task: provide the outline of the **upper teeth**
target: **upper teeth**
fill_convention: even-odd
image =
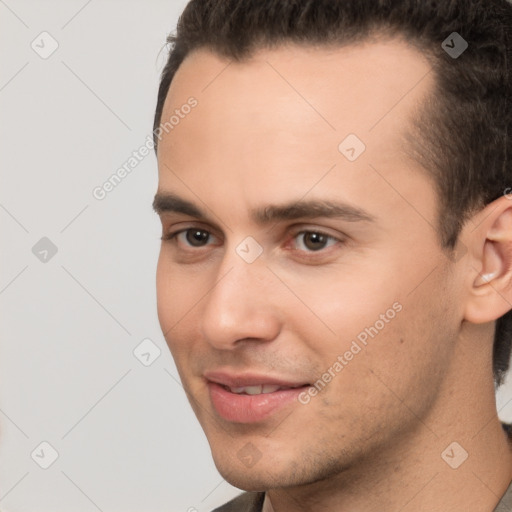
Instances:
[[[283,389],[281,386],[268,384],[266,385],[247,386],[241,387],[229,387],[230,391],[238,394],[245,393],[249,395],[255,395],[265,393],[271,393],[276,391],[279,389]]]

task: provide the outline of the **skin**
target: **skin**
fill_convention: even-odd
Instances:
[[[249,61],[232,63],[203,48],[188,56],[173,79],[161,120],[166,120],[193,95],[198,106],[161,140],[158,151],[159,193],[174,193],[206,212],[206,219],[167,211],[160,212],[163,234],[196,228],[211,234],[203,246],[190,246],[184,234],[162,242],[157,271],[158,318],[188,397],[208,440],[217,469],[228,482],[244,490],[266,490],[265,511],[285,512],[337,510],[378,511],[492,511],[512,480],[512,454],[496,414],[491,360],[494,320],[510,309],[512,300],[512,202],[504,196],[473,215],[461,234],[458,257],[452,258],[440,247],[436,230],[438,197],[426,172],[407,154],[403,139],[416,108],[430,92],[435,80],[423,55],[398,38],[333,49],[290,46],[258,51]],[[307,405],[294,402],[262,422],[247,424],[228,422],[218,415],[211,402],[203,373],[208,370],[251,371],[311,383],[319,379],[365,328],[372,325],[397,301],[403,308]],[[341,200],[370,214],[373,222],[321,217],[281,220],[261,226],[248,215],[252,209],[300,200]],[[337,145],[351,132],[365,142],[366,150],[352,163],[341,154]],[[240,257],[235,248],[249,235],[263,248],[263,253],[250,265]],[[455,470],[440,455],[456,440],[469,457]],[[246,467],[236,454],[250,443],[262,457],[251,467]],[[329,234],[325,247],[312,251],[303,231]]]

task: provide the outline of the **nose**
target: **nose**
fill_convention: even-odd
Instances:
[[[272,294],[272,287],[275,291],[276,284],[272,273],[261,258],[251,263],[245,261],[233,250],[226,253],[218,271],[216,283],[204,301],[202,315],[200,316],[201,330],[205,340],[217,349],[229,350],[239,346],[239,341],[248,340],[266,342],[274,340],[280,332],[281,324],[279,317],[279,310]]]

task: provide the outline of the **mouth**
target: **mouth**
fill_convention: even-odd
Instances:
[[[230,375],[225,373],[205,374],[211,401],[214,409],[222,419],[236,423],[245,423],[262,422],[285,408],[298,404],[298,396],[310,387],[309,383],[290,382],[282,379],[259,375]]]
[[[224,389],[231,392],[236,394],[257,395],[264,394],[273,393],[280,390],[295,389],[301,387],[308,386],[306,385],[291,386],[289,387],[285,386],[281,386],[273,384],[264,384],[262,385],[243,386],[237,387],[233,387],[222,385]]]

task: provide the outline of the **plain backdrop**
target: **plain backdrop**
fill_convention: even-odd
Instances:
[[[156,311],[155,273],[160,241],[160,224],[150,205],[157,186],[156,160],[152,151],[101,201],[92,195],[146,140],[151,131],[159,77],[166,56],[165,37],[174,30],[185,0],[0,0],[0,126],[1,156],[0,219],[2,230],[0,273],[0,509],[5,512],[132,512],[204,512],[215,507],[241,492],[224,481],[213,465],[208,443],[186,399],[158,323]],[[512,420],[512,381],[498,391],[499,417]]]

